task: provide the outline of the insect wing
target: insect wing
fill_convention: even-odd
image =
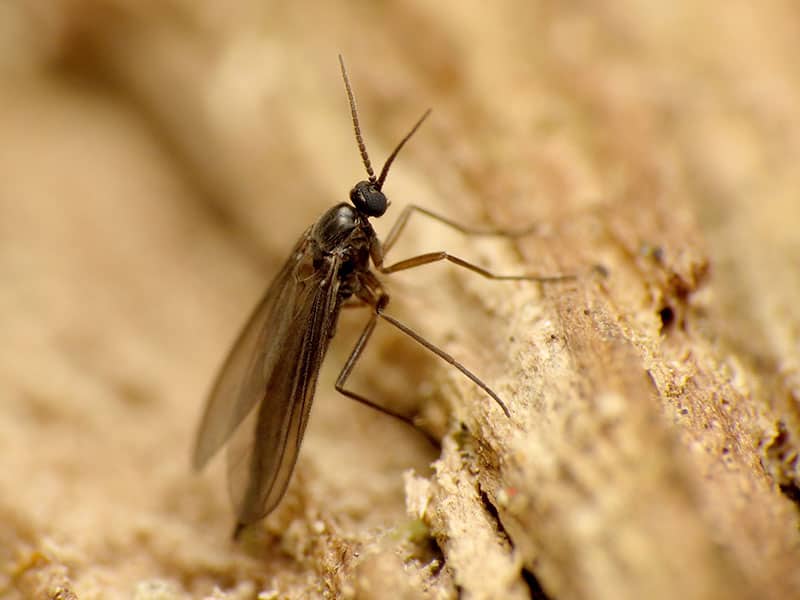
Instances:
[[[263,399],[257,411],[252,411],[233,437],[227,450],[229,491],[241,526],[262,519],[278,504],[284,494],[296,462],[309,414],[320,368],[328,346],[338,313],[337,295],[339,282],[335,276],[339,267],[339,260],[334,258],[325,268],[319,271],[297,291],[295,311],[289,329],[291,333],[282,340],[282,346],[276,356],[263,393]]]
[[[224,444],[239,425],[263,397],[268,379],[291,331],[291,326],[301,290],[295,275],[298,267],[305,257],[304,248],[307,238],[307,232],[299,240],[287,261],[244,326],[218,374],[206,405],[197,434],[192,460],[193,467],[199,471]]]

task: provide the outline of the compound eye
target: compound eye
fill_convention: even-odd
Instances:
[[[379,217],[383,215],[388,207],[388,200],[383,192],[377,189],[374,183],[367,181],[362,181],[357,183],[350,193],[350,200],[359,212],[363,213],[370,217]]]

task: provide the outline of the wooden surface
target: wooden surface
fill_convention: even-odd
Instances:
[[[0,596],[11,598],[453,598],[799,598],[800,403],[800,67],[800,12],[795,3],[616,3],[612,9],[586,4],[507,2],[487,11],[484,3],[236,3],[235,8],[175,0],[152,8],[127,0],[6,3],[0,9],[0,331],[0,455]],[[206,391],[237,330],[301,231],[362,177],[336,61],[340,51],[348,62],[373,163],[379,163],[426,107],[435,112],[396,162],[385,189],[394,205],[375,227],[383,236],[402,207],[412,201],[468,224],[514,227],[535,223],[536,233],[519,240],[471,239],[415,216],[394,258],[443,248],[500,273],[576,273],[576,281],[542,286],[519,282],[488,282],[452,266],[434,265],[390,278],[391,312],[478,372],[510,405],[510,420],[471,383],[400,336],[381,327],[352,380],[355,388],[396,408],[418,413],[443,446],[434,451],[421,435],[336,395],[332,384],[367,315],[348,310],[328,358],[294,480],[279,510],[233,545],[222,459],[200,476],[189,472],[189,452]]]

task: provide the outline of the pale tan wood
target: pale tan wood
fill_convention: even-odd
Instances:
[[[800,224],[798,8],[792,4],[671,3],[662,7],[508,3],[491,7],[475,3],[364,4],[240,2],[233,9],[178,1],[152,6],[122,0],[102,3],[27,3],[0,8],[0,203],[0,331],[0,377],[6,398],[0,405],[0,596],[12,598],[249,598],[254,597],[467,598],[787,598],[800,596],[798,437],[800,433]],[[488,281],[442,264],[391,277],[392,311],[485,378],[511,407],[511,420],[461,376],[381,327],[352,383],[378,400],[420,412],[443,443],[439,454],[420,436],[337,397],[331,386],[364,317],[346,314],[326,368],[294,481],[280,509],[233,546],[221,460],[200,476],[189,473],[188,455],[204,394],[238,327],[299,233],[362,176],[338,71],[337,52],[346,58],[361,111],[366,144],[377,165],[426,107],[434,113],[393,166],[386,188],[394,204],[376,228],[384,234],[404,204],[411,201],[469,224],[540,225],[534,235],[514,241],[471,239],[415,215],[391,259],[443,249],[501,273],[578,274],[576,282],[547,285]]]

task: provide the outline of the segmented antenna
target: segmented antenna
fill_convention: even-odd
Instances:
[[[388,174],[389,168],[397,155],[401,149],[405,144],[414,134],[431,112],[429,108],[416,123],[405,137],[401,140],[397,146],[387,159],[382,169],[376,184],[377,189],[381,190],[383,184]]]
[[[399,143],[387,159],[381,171],[380,175],[376,180],[361,133],[358,117],[355,99],[341,53],[338,56],[351,111],[352,121],[359,150],[370,181],[380,191],[386,179],[391,165],[401,149],[405,144],[413,135],[429,115],[432,109],[428,109],[416,123],[405,137]]]
[[[375,184],[376,180],[361,133],[358,117],[356,104],[349,79],[346,70],[342,56],[338,55],[342,74],[349,102],[354,130],[360,154],[368,175],[369,181]]]

